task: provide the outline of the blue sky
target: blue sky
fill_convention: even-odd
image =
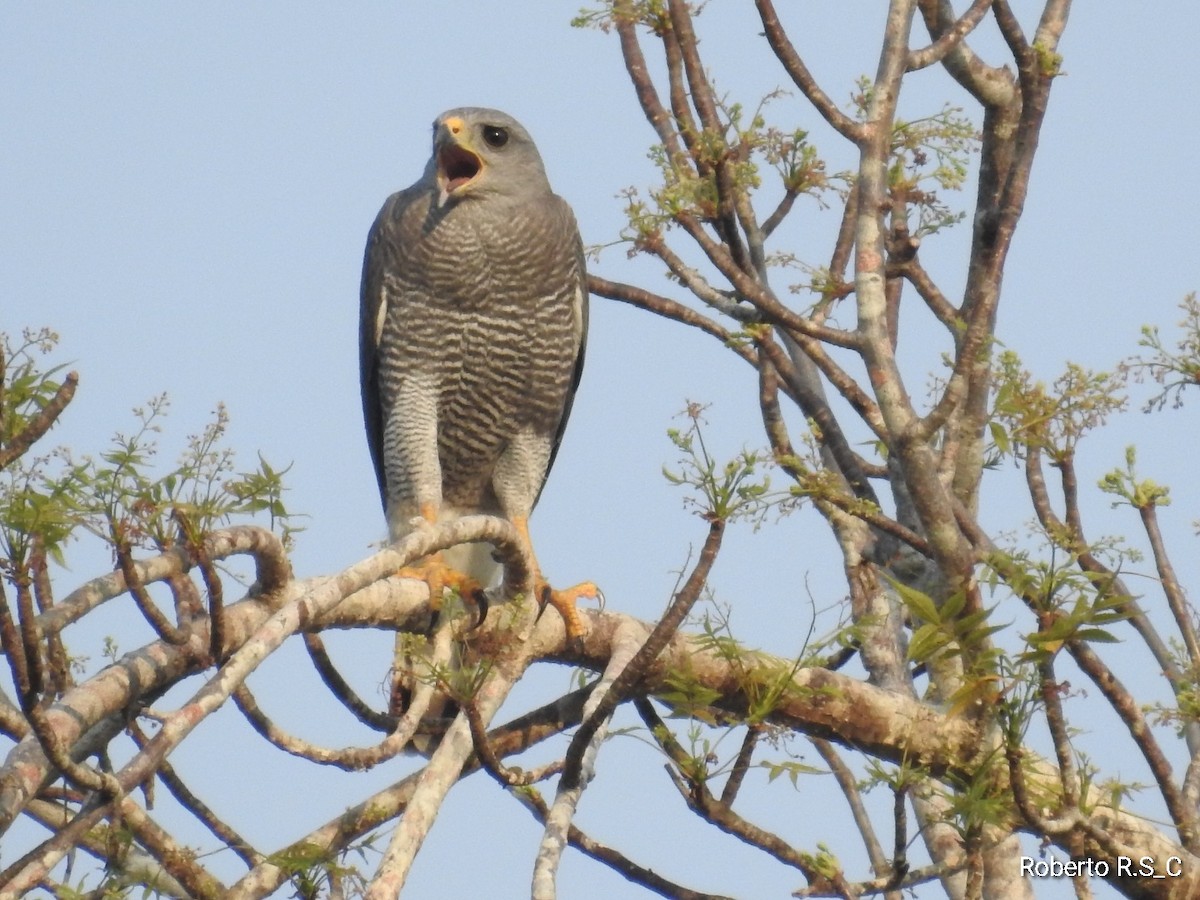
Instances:
[[[553,185],[575,208],[586,244],[610,243],[622,224],[620,189],[652,179],[645,153],[651,137],[624,74],[615,36],[569,28],[575,4],[505,4],[457,1],[433,4],[3,4],[0,14],[0,330],[49,324],[63,337],[59,356],[82,374],[79,394],[54,439],[82,450],[100,450],[113,431],[131,426],[130,409],[165,390],[173,401],[162,450],[169,458],[221,401],[231,413],[230,441],[248,467],[259,450],[275,465],[291,464],[289,505],[308,516],[294,561],[301,576],[331,573],[363,557],[386,533],[361,428],[356,355],[358,284],[365,233],[385,196],[416,179],[428,154],[429,124],[441,110],[460,105],[497,106],[520,118],[539,143]],[[1055,86],[1026,212],[1006,275],[998,336],[1038,374],[1052,378],[1067,359],[1105,369],[1131,350],[1142,323],[1173,324],[1181,296],[1200,285],[1195,239],[1197,115],[1191,89],[1200,79],[1200,13],[1193,4],[1172,1],[1132,15],[1101,4],[1078,4],[1062,45],[1065,75]],[[725,455],[760,443],[751,372],[710,339],[604,300],[594,301],[588,364],[567,437],[532,528],[551,581],[599,581],[612,608],[648,618],[659,612],[702,529],[660,474],[675,455],[664,434],[688,399],[710,403],[711,441]],[[585,797],[578,824],[698,888],[751,896],[783,895],[801,880],[691,823],[648,750],[627,737],[606,747],[596,787]],[[802,514],[759,532],[735,528],[712,583],[747,642],[784,654],[799,652],[813,612],[842,596],[834,545],[814,515]],[[393,779],[400,768],[363,776],[322,776],[300,797],[285,795],[309,771],[266,751],[228,711],[203,727],[178,755],[179,767],[269,849]],[[411,897],[464,896],[486,883],[498,897],[525,891],[537,832],[526,812],[486,783],[456,790],[412,878]],[[1132,411],[1083,452],[1086,484],[1119,463],[1122,446],[1139,440],[1142,470],[1173,486],[1174,505],[1162,513],[1188,576],[1198,487],[1187,479],[1194,411],[1147,419]],[[831,96],[848,100],[856,75],[874,70],[882,2],[806,4],[793,37]],[[699,22],[703,50],[722,87],[747,104],[787,79],[768,54],[750,4],[713,0]],[[319,691],[299,653],[290,653],[260,674],[290,687],[278,697],[284,723],[338,743],[344,723],[309,713],[307,690]],[[804,791],[762,810],[764,821],[810,847],[823,838],[853,846],[853,835],[814,828]],[[571,853],[563,871],[563,897],[641,896],[602,868]],[[905,87],[904,115],[925,115],[966,99],[940,72],[928,70]],[[357,635],[333,643],[366,686],[387,668],[388,640]],[[600,256],[597,273],[673,293],[658,269],[613,247]],[[776,120],[809,129],[839,169],[853,163],[796,97],[785,96],[770,107]],[[960,286],[965,226],[928,253],[951,294]],[[791,250],[820,261],[828,226],[812,206]],[[1030,512],[995,495],[988,522],[996,530],[1021,528]],[[939,358],[916,340],[903,350],[918,391]],[[1137,523],[1091,501],[1095,533],[1129,533]],[[104,553],[79,556],[60,591],[103,570]],[[244,762],[263,778],[250,799],[245,777],[230,791],[227,776]],[[79,636],[77,650],[98,659],[102,629]],[[551,671],[540,682],[542,696],[567,682],[567,672]],[[119,634],[134,612],[123,605],[106,625]],[[214,768],[225,747],[236,747],[237,762]],[[687,847],[688,865],[672,862],[672,844]],[[247,814],[275,802],[280,813],[263,818]],[[782,792],[755,786],[768,801]]]

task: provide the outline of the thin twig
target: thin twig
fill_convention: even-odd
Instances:
[[[551,900],[555,895],[555,881],[571,818],[590,777],[590,768],[607,722],[615,709],[632,691],[680,627],[701,593],[720,548],[725,526],[724,520],[714,516],[710,519],[708,533],[696,565],[662,617],[640,647],[629,655],[613,653],[600,685],[589,701],[589,713],[573,737],[567,752],[554,803],[549,813],[533,876],[533,897],[537,900]]]
[[[181,806],[198,819],[223,846],[229,848],[250,867],[259,864],[265,857],[251,846],[243,837],[225,822],[202,800],[191,791],[169,762],[164,761],[156,773]],[[140,750],[148,742],[148,738],[135,721],[130,724],[128,733]]]
[[[679,900],[733,900],[723,895],[715,895],[694,891],[670,881],[650,869],[638,865],[616,850],[594,840],[575,826],[570,824],[567,837],[569,845],[578,849],[590,857],[608,866],[633,883],[642,885],[662,896]],[[531,789],[511,791],[512,796],[528,809],[545,826],[549,810],[540,793]]]
[[[812,743],[833,775],[845,799],[868,854],[873,870],[877,876],[883,876],[887,873],[902,876],[901,867],[907,867],[902,853],[906,838],[902,828],[903,823],[904,797],[903,792],[897,792],[900,815],[896,816],[897,822],[896,846],[899,851],[890,861],[883,850],[862,799],[858,781],[830,742],[819,738],[811,738]]]
[[[327,651],[320,635],[315,633],[304,633],[303,640],[307,651],[322,681],[330,691],[360,722],[377,731],[388,733],[396,729],[397,717],[373,709],[358,695],[337,669]]]
[[[158,636],[170,643],[181,644],[186,641],[186,632],[170,622],[158,607],[141,580],[133,559],[129,542],[118,534],[114,534],[114,550],[120,571],[125,580],[126,588],[139,610]]]
[[[770,0],[754,0],[770,46],[798,88],[830,125],[849,141],[856,142],[862,137],[862,126],[843,113],[834,102],[819,86],[788,38]]]

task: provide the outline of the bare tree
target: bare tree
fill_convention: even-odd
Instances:
[[[582,644],[567,642],[560,622],[519,597],[528,572],[510,524],[478,516],[413,536],[330,578],[293,579],[279,473],[267,466],[237,476],[221,443],[221,416],[167,475],[148,474],[149,437],[160,410],[144,410],[141,429],[95,460],[31,452],[70,403],[77,380],[39,367],[48,333],[5,340],[0,402],[1,641],[12,681],[0,700],[0,731],[14,742],[0,771],[0,835],[24,816],[47,827],[50,837],[0,873],[0,898],[41,887],[68,896],[55,872],[77,850],[105,861],[104,892],[142,884],[170,897],[263,897],[289,883],[300,896],[396,896],[451,787],[481,768],[545,825],[530,858],[533,898],[554,898],[561,856],[570,845],[663,897],[709,897],[638,864],[636,849],[604,846],[572,824],[617,706],[631,704],[668,761],[667,774],[698,819],[798,871],[800,896],[889,896],[934,881],[952,898],[1033,896],[1033,875],[1057,865],[1085,898],[1100,878],[1132,898],[1200,896],[1200,726],[1197,721],[1198,627],[1155,517],[1166,490],[1136,475],[1133,454],[1100,488],[1137,512],[1169,616],[1150,616],[1127,586],[1121,548],[1086,539],[1074,456],[1079,439],[1122,405],[1128,376],[1158,381],[1157,407],[1200,379],[1200,307],[1189,297],[1178,348],[1146,330],[1142,355],[1105,374],[1070,367],[1051,387],[1035,382],[1013,352],[997,353],[994,332],[1006,259],[1020,221],[1070,3],[1048,0],[1037,21],[1023,25],[1006,0],[977,0],[958,13],[947,0],[891,0],[875,69],[843,109],[816,80],[770,0],[754,2],[779,75],[858,161],[835,175],[808,134],[770,103],[743,104],[718,91],[696,35],[698,10],[675,0],[613,0],[578,20],[614,33],[653,140],[661,183],[627,195],[627,248],[665,263],[674,284],[660,290],[592,276],[592,291],[704,331],[755,370],[766,451],[719,462],[708,455],[699,408],[673,437],[683,461],[671,477],[692,489],[705,542],[662,619],[649,624],[612,611],[590,611]],[[266,742],[316,765],[372,768],[406,750],[435,691],[453,694],[459,708],[419,772],[365,798],[286,848],[256,848],[190,790],[169,756],[203,720],[230,700]],[[697,629],[694,612],[731,520],[802,511],[819,515],[837,540],[848,600],[844,620],[791,661],[748,650],[711,621]],[[753,766],[797,777],[808,770],[764,761],[763,746],[783,734],[809,742],[840,789],[861,847],[797,847],[757,823],[738,795]],[[246,677],[290,638],[299,637],[332,697],[380,738],[369,747],[324,747],[281,729],[250,693]],[[372,708],[334,667],[320,636],[327,630],[365,627],[404,631],[430,647],[412,706],[400,717]],[[434,616],[422,584],[391,575],[423,554],[464,541],[490,541],[504,558],[507,595],[478,628],[451,603]],[[1084,679],[1125,729],[1119,737],[1149,773],[1152,791],[1127,808],[1130,785],[1079,753],[1065,697]],[[63,632],[102,605],[128,595],[157,637],[93,673],[71,658]],[[923,264],[922,248],[962,217],[945,198],[965,183],[978,156],[962,297],[948,296]],[[1003,542],[981,525],[981,484],[1000,462],[1024,474],[1034,539]],[[240,881],[226,885],[151,813],[158,783],[246,865]],[[540,661],[566,662],[597,674],[586,686],[500,726],[492,720],[514,685]],[[58,598],[51,564],[80,532],[109,543],[117,568]],[[975,109],[944,108],[916,122],[897,116],[909,74],[933,66],[964,89]],[[1138,698],[1123,684],[1115,639],[1141,641],[1159,667],[1165,698]],[[838,223],[825,250],[782,242],[807,195],[819,198]],[[700,749],[663,710],[740,738],[729,760]],[[937,330],[915,375],[901,370],[896,347],[923,317]],[[505,761],[541,741],[569,732],[560,761],[528,771]],[[347,857],[382,825],[392,828],[369,872]],[[235,557],[253,562],[252,585],[238,601],[225,597]],[[890,817],[872,818],[862,800],[864,781],[893,795]],[[984,28],[999,36],[1006,57],[989,61],[971,49]],[[187,702],[159,709],[164,693],[189,678],[196,687]],[[923,403],[911,379],[933,373],[936,385]],[[233,519],[268,514],[276,531]],[[1042,845],[1038,858],[1021,849],[1021,834]],[[925,846],[922,862],[908,860],[914,837]]]

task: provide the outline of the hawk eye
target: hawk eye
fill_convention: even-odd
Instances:
[[[504,146],[509,141],[509,134],[507,129],[498,126],[490,125],[485,125],[482,132],[484,140],[490,147],[498,149]]]

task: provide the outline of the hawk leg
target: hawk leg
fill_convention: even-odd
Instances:
[[[527,517],[519,516],[513,518],[513,523],[520,533],[532,564],[531,581],[533,592],[542,610],[549,604],[555,608],[563,620],[568,640],[572,644],[580,644],[585,629],[575,605],[579,598],[594,599],[602,598],[602,594],[598,586],[591,582],[584,582],[563,590],[554,590],[542,575],[533,550],[529,534]]]
[[[487,596],[482,584],[472,577],[449,566],[440,551],[420,560],[417,564],[400,568],[395,574],[399,577],[411,578],[425,582],[428,588],[433,619],[432,633],[436,625],[446,587],[456,591],[461,598],[474,603],[479,615],[474,627],[481,625],[488,611]],[[398,632],[394,655],[392,688],[389,710],[392,715],[401,716],[410,705],[415,695],[415,669],[419,668],[418,662],[403,636]],[[453,718],[457,711],[456,705],[444,695],[434,695],[417,736],[427,733],[431,724],[447,717]],[[421,504],[421,518],[431,526],[438,521],[437,507],[431,504]],[[413,746],[424,752],[425,745],[436,746],[436,738],[431,742],[427,736],[414,741]]]

